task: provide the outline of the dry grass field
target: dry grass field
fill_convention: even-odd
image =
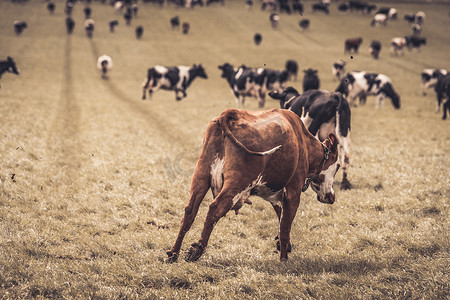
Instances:
[[[185,9],[141,4],[138,17],[128,27],[112,7],[95,2],[91,5],[96,26],[93,39],[87,38],[82,25],[84,4],[77,3],[72,14],[76,24],[74,34],[67,36],[64,24],[63,1],[56,1],[56,13],[50,17],[44,1],[34,0],[22,5],[0,0],[0,59],[13,56],[21,72],[20,76],[6,74],[1,78],[0,101],[0,299],[41,298],[76,299],[385,299],[449,299],[450,120],[442,121],[435,109],[435,93],[431,90],[423,97],[420,87],[420,71],[426,67],[450,69],[449,6],[429,3],[380,3],[398,8],[400,18],[384,27],[369,27],[371,16],[338,13],[336,3],[332,3],[330,15],[312,14],[310,2],[305,3],[305,14],[311,21],[311,28],[303,33],[298,26],[299,15],[282,15],[280,26],[272,30],[268,19],[269,13],[260,11],[258,5],[248,12],[241,1],[227,0],[225,5]],[[217,66],[224,63],[281,69],[288,58],[298,60],[301,70],[311,67],[318,69],[322,88],[332,90],[339,84],[331,76],[331,64],[338,59],[347,60],[347,70],[361,70],[383,73],[391,77],[402,101],[401,110],[395,110],[388,100],[383,109],[375,109],[374,97],[369,97],[366,105],[352,108],[352,140],[349,178],[354,188],[345,192],[338,189],[343,173],[336,174],[336,204],[320,204],[311,190],[304,192],[291,235],[293,250],[287,262],[280,262],[274,239],[277,234],[277,219],[270,204],[257,197],[237,215],[230,213],[216,225],[206,253],[196,263],[164,263],[165,254],[175,240],[189,194],[191,177],[208,121],[228,107],[235,107],[234,99]],[[151,100],[141,101],[141,85],[149,66],[189,64],[203,63],[209,79],[195,79],[184,100],[176,102],[174,92],[158,91]],[[427,37],[427,45],[419,51],[406,51],[404,56],[390,57],[388,49],[391,37],[410,35],[410,27],[403,19],[403,14],[420,10],[427,13],[422,35]],[[208,193],[182,248],[183,252],[198,239],[212,195]],[[109,80],[102,80],[96,66],[97,56],[109,54],[115,62]],[[360,53],[351,58],[343,53],[344,38],[364,36]],[[188,36],[170,28],[169,19],[175,15],[192,24]],[[367,49],[372,39],[379,39],[383,44],[380,60],[376,61],[369,56]],[[15,35],[12,25],[17,18],[27,21],[28,27],[20,37]],[[134,27],[143,24],[145,32],[141,41],[134,37]],[[107,24],[114,17],[120,21],[115,33],[110,33]],[[262,44],[256,47],[252,41],[255,31],[263,34]],[[248,98],[245,109],[258,110],[256,101]],[[279,104],[268,97],[265,110]],[[300,90],[301,80],[289,83]]]

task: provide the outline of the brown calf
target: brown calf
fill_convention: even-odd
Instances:
[[[345,39],[345,49],[344,53],[350,53],[353,51],[354,53],[358,53],[359,48],[362,43],[363,39],[361,37],[357,38]]]
[[[247,199],[252,195],[257,195],[272,203],[279,220],[280,259],[284,261],[287,257],[291,226],[299,205],[302,188],[306,189],[310,183],[320,202],[331,204],[335,201],[334,191],[332,187],[334,176],[339,168],[336,137],[332,134],[321,144],[305,127],[299,117],[291,111],[278,109],[253,113],[229,108],[210,122],[207,128],[202,149],[193,176],[189,202],[186,207],[177,239],[171,250],[167,252],[168,256],[167,262],[173,262],[177,260],[184,237],[194,220],[204,196],[210,187],[215,199],[210,205],[199,242],[192,245],[186,257],[186,261],[195,261],[204,253],[214,226],[228,211],[233,210],[237,213],[244,203],[252,203]]]

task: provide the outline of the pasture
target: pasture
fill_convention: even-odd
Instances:
[[[420,85],[420,73],[425,67],[450,69],[449,6],[430,3],[383,3],[378,5],[397,7],[400,18],[384,27],[369,27],[372,16],[338,12],[336,3],[332,3],[330,15],[311,13],[311,2],[305,2],[305,16],[311,20],[311,28],[303,32],[298,28],[299,15],[282,15],[278,29],[271,29],[268,12],[261,12],[258,0],[249,12],[241,1],[226,1],[225,5],[184,9],[140,4],[138,16],[129,27],[112,7],[95,2],[90,5],[96,25],[92,40],[86,37],[82,2],[75,5],[73,15],[76,25],[72,35],[67,35],[64,23],[63,1],[56,1],[55,15],[48,14],[45,1],[36,0],[22,5],[0,0],[0,60],[12,55],[22,73],[18,76],[6,73],[1,79],[0,100],[0,299],[34,298],[103,299],[169,298],[250,299],[254,298],[329,299],[449,299],[449,279],[450,121],[441,121],[441,113],[435,113],[435,94],[432,89],[423,97]],[[301,71],[309,67],[318,69],[322,89],[334,90],[339,83],[331,76],[331,64],[338,59],[346,60],[348,69],[388,74],[401,98],[401,110],[395,110],[387,98],[383,109],[375,109],[374,96],[369,96],[366,105],[352,108],[352,139],[349,175],[353,190],[339,190],[342,173],[335,175],[336,203],[331,205],[320,204],[311,190],[304,193],[291,233],[292,251],[287,262],[280,262],[274,238],[277,234],[277,219],[270,204],[259,198],[242,208],[239,214],[230,213],[215,226],[206,254],[196,263],[187,263],[181,257],[176,264],[165,264],[166,253],[175,241],[189,193],[191,178],[208,121],[236,103],[227,83],[221,76],[217,65],[225,63],[282,69],[287,58],[297,60]],[[205,67],[208,79],[196,78],[183,101],[175,101],[174,92],[161,90],[145,101],[141,100],[143,83],[148,67],[155,65],[191,65],[200,63]],[[427,14],[422,34],[427,38],[427,46],[398,57],[389,56],[389,42],[392,37],[410,35],[410,27],[403,19],[403,14],[420,10]],[[209,191],[184,242],[181,254],[198,239],[212,195]],[[108,80],[103,80],[95,64],[101,54],[109,54],[115,62]],[[363,35],[361,51],[352,58],[344,54],[344,39]],[[192,31],[187,35],[170,28],[169,19],[175,15],[190,23]],[[383,47],[378,61],[369,56],[368,47],[372,39],[381,40]],[[12,25],[15,19],[27,20],[28,26],[20,37],[15,35]],[[136,40],[133,29],[140,24],[145,28],[142,40]],[[107,23],[112,19],[120,20],[115,33],[110,33]],[[258,110],[256,100],[247,98],[245,109]],[[253,36],[258,31],[264,36],[260,46],[253,44]],[[267,96],[265,109],[279,107],[278,103]],[[288,83],[300,90],[299,80]]]

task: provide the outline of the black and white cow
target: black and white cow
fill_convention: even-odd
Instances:
[[[111,20],[109,23],[109,28],[111,33],[115,32],[115,27],[119,25],[119,21],[117,20]]]
[[[405,14],[404,17],[404,21],[405,19],[408,23],[412,23],[421,25],[423,22],[425,18],[425,13],[422,11],[420,11],[415,14]]]
[[[65,21],[67,33],[70,34],[72,34],[73,31],[75,26],[75,21],[70,17],[66,17]]]
[[[88,37],[91,38],[93,37],[94,27],[95,29],[95,24],[94,20],[90,19],[86,19],[84,23],[85,30]]]
[[[384,14],[376,14],[373,18],[370,24],[370,26],[374,27],[374,26],[378,25],[385,26],[387,25],[387,19],[388,19],[386,15]]]
[[[345,68],[346,62],[342,60],[337,60],[337,61],[333,63],[332,70],[333,77],[336,77],[338,81],[339,80],[340,80],[345,73]]]
[[[113,62],[111,57],[107,55],[103,55],[99,57],[97,61],[97,68],[101,71],[102,75],[102,79],[108,79],[107,73],[111,70],[113,66]]]
[[[17,75],[21,74],[20,73],[13,58],[9,56],[8,56],[6,60],[4,60],[0,61],[0,79],[4,73],[7,72]]]
[[[362,71],[350,71],[341,80],[335,91],[339,92],[346,96],[349,102],[352,106],[356,106],[356,98],[359,97],[360,104],[365,104],[367,95],[376,95],[376,107],[385,105],[383,101],[386,97],[390,98],[395,109],[400,109],[400,97],[394,89],[391,79],[387,76],[383,74],[370,73]]]
[[[279,25],[280,17],[278,14],[274,13],[272,13],[269,17],[270,23],[271,21],[272,28],[276,28]]]
[[[351,114],[350,107],[348,103],[341,93],[315,90],[310,90],[300,95],[297,90],[292,87],[288,87],[281,93],[274,91],[270,92],[269,96],[274,99],[280,101],[280,107],[284,109],[289,109],[298,115],[311,133],[318,139],[322,141],[331,133],[335,134],[341,149],[340,153],[341,159],[341,164],[343,167],[343,179],[341,183],[341,189],[350,189],[352,186],[348,179],[348,170],[350,159],[350,142]]]
[[[369,48],[369,53],[376,59],[380,58],[379,57],[380,51],[381,53],[382,46],[381,42],[377,40],[372,40],[370,45]]]
[[[266,76],[266,90],[275,90],[279,92],[283,91],[287,82],[289,78],[289,71],[287,70],[275,70],[266,68],[264,69]]]
[[[318,72],[318,70],[314,70],[314,69],[309,68],[306,70],[304,70],[305,75],[304,76],[302,84],[303,90],[303,92],[306,92],[308,90],[315,89],[319,89],[320,87],[320,80],[317,74]]]
[[[398,13],[397,9],[388,7],[382,7],[375,13],[378,14],[382,14],[386,15],[388,19],[393,19],[393,20],[397,19],[398,15]]]
[[[445,76],[448,72],[444,69],[424,69],[421,73],[422,90],[424,97],[426,94],[426,90],[435,86],[438,80],[439,75]],[[439,105],[438,108],[439,110]]]
[[[196,77],[207,79],[207,75],[202,65],[198,65],[194,64],[192,67],[186,66],[168,67],[157,65],[148,69],[146,78],[143,84],[143,94],[142,99],[146,100],[146,91],[149,90],[149,96],[151,97],[153,93],[159,89],[170,90],[175,91],[176,100],[178,101],[187,96],[186,91]],[[179,92],[182,92],[182,97],[178,96]]]
[[[287,60],[285,64],[285,68],[288,72],[289,76],[289,78],[292,78],[292,76],[294,81],[298,80],[297,79],[298,73],[298,63],[294,60],[290,59],[288,60]]]
[[[236,104],[239,106],[243,106],[245,102],[245,97],[249,96],[257,99],[260,108],[264,107],[265,101],[265,96],[267,80],[265,69],[261,68],[255,69],[242,66],[238,68],[234,68],[231,64],[226,63],[217,67],[222,71],[221,77],[226,79],[236,100]]]
[[[395,37],[391,39],[390,46],[390,51],[391,55],[395,55],[396,57],[399,53],[402,55],[404,55],[404,48],[406,45],[406,39],[403,37]]]
[[[13,24],[14,32],[15,30],[16,35],[19,35],[23,33],[24,29],[26,29],[28,27],[26,22],[24,21],[15,20]]]
[[[447,117],[447,110],[450,114],[450,74],[446,74],[446,75],[439,74],[437,83],[434,88],[436,93],[438,109],[439,108],[440,108],[442,102],[443,104],[443,114],[442,118],[444,121]]]

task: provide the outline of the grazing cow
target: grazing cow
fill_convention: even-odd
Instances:
[[[383,99],[387,97],[390,98],[395,109],[400,109],[400,97],[394,89],[391,79],[383,74],[370,73],[357,71],[351,71],[342,78],[336,90],[346,96],[349,102],[352,106],[356,106],[356,98],[359,97],[360,104],[365,104],[367,95],[376,95],[376,108],[384,105]]]
[[[399,52],[402,55],[404,55],[404,48],[406,45],[406,39],[403,37],[394,37],[396,38],[392,38],[390,44],[390,51],[391,55],[393,55],[397,56]]]
[[[6,60],[4,60],[0,61],[0,79],[4,73],[7,72],[17,75],[21,74],[20,73],[13,58],[9,56],[8,56]]]
[[[436,94],[437,98],[437,102],[438,112],[440,107],[442,102],[443,102],[443,114],[442,118],[444,121],[447,117],[447,110],[450,114],[450,74],[443,75],[439,73],[437,76],[438,79],[434,89],[435,89]]]
[[[125,21],[126,25],[131,25],[132,15],[132,13],[131,8],[127,8],[126,12],[124,13],[123,17]]]
[[[198,65],[194,64],[192,67],[186,66],[168,67],[157,65],[154,67],[148,69],[147,76],[143,85],[143,94],[142,99],[146,100],[146,91],[149,90],[149,96],[150,96],[159,89],[170,90],[175,91],[176,100],[178,101],[187,96],[186,91],[187,89],[196,77],[207,79],[207,75],[202,65]],[[182,98],[177,94],[180,92],[182,93]]]
[[[107,73],[112,69],[113,65],[113,63],[111,57],[107,55],[103,55],[99,57],[97,61],[97,68],[101,71],[102,75],[102,79],[108,79]]]
[[[412,34],[415,36],[420,35],[421,31],[422,31],[421,27],[422,26],[418,24],[415,24],[411,25]]]
[[[257,69],[250,68],[243,66],[235,69],[230,63],[225,63],[217,67],[222,71],[221,77],[226,79],[235,97],[236,103],[239,106],[243,106],[245,102],[245,97],[250,96],[257,99],[260,108],[264,107],[265,101],[266,78],[267,78],[265,69],[261,68]]]
[[[256,33],[254,36],[253,41],[254,39],[254,43],[257,45],[261,45],[260,44],[262,41],[262,35],[260,33]]]
[[[184,34],[188,34],[190,29],[190,23],[186,22],[183,22],[182,25],[182,33]]]
[[[175,16],[171,18],[170,21],[170,22],[172,29],[177,28],[180,26],[180,20],[178,16]]]
[[[261,10],[265,10],[268,6],[272,11],[276,9],[277,5],[276,1],[274,0],[263,0],[261,6]]]
[[[340,146],[341,165],[343,166],[343,178],[340,189],[350,189],[352,186],[348,179],[348,170],[350,158],[350,132],[351,114],[350,107],[347,101],[340,93],[315,90],[310,90],[301,95],[293,87],[288,87],[281,94],[274,91],[270,92],[269,96],[276,100],[280,100],[280,107],[291,110],[299,116],[312,135],[313,135],[322,142],[331,132],[335,135]]]
[[[345,40],[345,44],[344,55],[345,53],[349,53],[349,54],[353,51],[354,53],[358,53],[359,48],[363,41],[363,38],[361,37],[357,37],[359,38],[350,38]]]
[[[376,14],[372,20],[370,24],[370,26],[375,27],[373,26],[379,25],[386,26],[387,24],[387,16],[384,14]]]
[[[421,72],[422,90],[424,97],[426,94],[426,90],[435,86],[437,82],[440,75],[444,76],[447,74],[447,70],[443,69],[425,69]],[[439,111],[439,106],[437,108]]]
[[[397,19],[398,13],[398,11],[394,8],[386,7],[382,7],[375,13],[378,14],[382,14],[386,15],[388,19],[393,19],[393,20]]]
[[[337,80],[340,80],[345,73],[345,68],[346,62],[342,60],[338,60],[333,64],[332,68],[332,72],[333,76],[337,78]]]
[[[71,15],[73,10],[74,4],[75,3],[71,1],[67,1],[65,7],[65,9],[64,10],[66,15],[69,16]]]
[[[294,81],[297,81],[298,71],[298,64],[295,60],[289,59],[291,60],[287,60],[285,64],[285,68],[288,72],[288,75],[291,80],[292,78],[292,76]]]
[[[299,21],[299,27],[303,30],[307,30],[309,28],[310,24],[310,20],[308,19],[303,19]]]
[[[65,21],[67,33],[70,34],[73,32],[75,26],[75,22],[74,21],[71,17],[66,17]]]
[[[382,46],[381,42],[377,40],[372,40],[372,41],[369,47],[369,53],[376,59],[380,58],[379,57],[380,51],[381,53]]]
[[[21,35],[23,32],[27,27],[27,23],[25,21],[21,21],[16,20],[13,24],[14,32],[15,30],[16,35]]]
[[[83,11],[85,16],[85,19],[87,19],[91,18],[92,11],[90,7],[85,7]]]
[[[317,11],[321,11],[328,15],[329,13],[329,4],[323,3],[316,3],[312,4],[312,12],[315,13]]]
[[[53,15],[55,10],[55,3],[53,2],[49,2],[47,5],[47,9],[51,15]]]
[[[245,0],[245,5],[246,9],[251,9],[253,6],[253,0]]]
[[[406,45],[408,48],[408,50],[411,50],[413,48],[420,50],[418,49],[422,46],[420,45],[426,45],[426,38],[419,37],[412,35],[414,36],[406,36],[405,39]]]
[[[109,28],[111,33],[115,32],[115,27],[119,25],[119,21],[117,20],[111,20],[109,23]]]
[[[272,13],[269,17],[272,27],[272,28],[276,28],[278,26],[280,19],[279,15],[275,13]]]
[[[279,224],[280,260],[287,260],[290,243],[290,230],[300,202],[302,187],[306,190],[305,179],[310,183],[320,202],[330,204],[334,203],[335,195],[332,185],[339,166],[337,160],[338,154],[336,137],[332,134],[322,143],[309,132],[296,114],[287,110],[277,109],[254,113],[230,108],[211,121],[207,127],[201,152],[193,175],[189,202],[185,208],[178,236],[172,248],[167,252],[168,258],[166,262],[172,263],[177,261],[184,237],[194,221],[200,205],[207,191],[211,188],[214,200],[209,207],[200,240],[196,243],[192,244],[185,259],[190,262],[198,260],[205,251],[214,225],[232,209],[237,214],[244,203],[252,203],[248,198],[252,195],[257,195],[271,203],[278,217]]]
[[[278,0],[279,8],[279,12],[281,13],[285,12],[283,13],[291,14],[292,12],[292,11],[289,5],[288,0]]]
[[[318,72],[318,70],[314,70],[314,69],[309,68],[306,70],[304,70],[305,75],[304,76],[302,84],[303,90],[303,92],[306,92],[308,90],[315,89],[319,89],[320,85],[320,80],[317,74]]]
[[[144,30],[143,26],[137,26],[135,30],[136,37],[137,39],[141,39],[141,38],[143,34]]]
[[[94,27],[95,29],[95,24],[94,20],[90,19],[86,19],[84,23],[85,30],[88,37],[91,38],[93,37]]]
[[[304,9],[303,2],[302,4],[301,0],[292,0],[292,11],[295,13],[300,13],[298,14],[303,15]]]

